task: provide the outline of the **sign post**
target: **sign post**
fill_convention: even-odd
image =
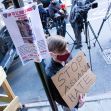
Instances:
[[[45,75],[44,67],[43,66],[42,62],[40,63],[35,62],[35,65],[39,73],[39,75],[41,79],[43,85],[46,93],[52,109],[52,111],[58,111],[58,110],[57,106],[52,97],[49,89]]]
[[[38,15],[38,12],[34,12],[36,8],[36,6],[33,6],[23,10],[16,10],[16,12],[12,11],[14,12],[8,13],[4,13],[4,18],[6,23],[7,21],[8,25],[6,24],[10,34],[13,38],[12,39],[19,54],[22,61],[22,63],[26,63],[32,59],[36,61],[35,64],[37,70],[44,88],[50,104],[53,111],[58,111],[58,110],[57,106],[51,95],[47,82],[45,70],[41,61],[43,60],[46,55],[45,55],[47,52],[47,48],[45,44],[45,38],[41,39],[44,35],[42,28],[41,29],[42,25],[40,22],[39,24],[40,18]],[[16,26],[14,28],[17,28],[16,32],[15,29],[13,34],[13,30],[12,32],[13,26],[12,29],[11,29],[9,23],[7,18],[9,15],[9,21],[10,21],[14,22],[10,24],[12,24]],[[21,7],[18,0],[12,0],[14,4],[15,8],[19,8]],[[35,26],[35,17],[34,18],[35,14],[37,19],[38,17],[38,22]],[[32,18],[28,17],[33,13]],[[27,13],[31,13],[30,14],[26,16]],[[17,43],[17,39],[19,42],[21,43]],[[36,26],[37,24],[38,26],[37,28]],[[28,31],[25,30],[28,29]],[[35,42],[36,44],[36,45],[34,44]],[[22,0],[20,1],[23,2]],[[25,20],[24,18],[25,16]],[[32,19],[32,21],[30,20]],[[18,31],[19,29],[19,33]],[[21,17],[18,17],[19,16]],[[24,28],[25,27],[27,28]],[[14,34],[15,33],[17,34]]]

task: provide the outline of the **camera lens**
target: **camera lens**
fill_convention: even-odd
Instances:
[[[92,6],[92,8],[97,8],[98,7],[98,3],[93,3]]]

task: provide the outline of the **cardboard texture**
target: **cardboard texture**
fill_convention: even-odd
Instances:
[[[0,68],[0,87],[6,78],[6,74],[1,65]]]
[[[94,83],[96,79],[96,77],[91,71],[85,56],[83,52],[81,50],[69,63],[65,65],[65,67],[60,70],[57,74],[52,77],[52,81],[53,81],[61,96],[67,104],[70,107],[68,108],[73,108],[78,102],[79,94],[81,93],[85,94],[90,88]]]

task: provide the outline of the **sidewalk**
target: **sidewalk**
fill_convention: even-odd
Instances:
[[[78,111],[111,111],[111,93],[105,93],[107,94],[103,94],[94,96],[86,97],[85,101],[86,101],[83,107],[81,109],[80,107]],[[28,111],[52,111],[48,102],[49,101],[45,101],[43,102],[39,102],[30,104],[26,104],[26,107],[29,107]],[[59,111],[63,111],[61,107],[62,106],[58,106]]]

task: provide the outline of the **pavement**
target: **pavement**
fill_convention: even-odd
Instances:
[[[87,97],[85,98],[85,102],[83,106],[84,107],[79,108],[78,111],[111,111],[111,93],[106,93],[102,94],[94,96]],[[43,101],[45,102],[40,102],[36,103],[26,104],[27,108],[28,106],[28,111],[52,111],[48,102],[49,101]],[[61,107],[61,106],[58,105],[58,111],[63,111]]]

